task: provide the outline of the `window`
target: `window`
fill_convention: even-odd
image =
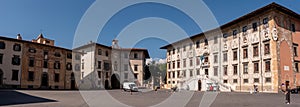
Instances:
[[[209,58],[208,56],[204,56],[204,62],[208,62],[209,61],[208,57]]]
[[[214,38],[214,43],[215,45],[218,41],[218,37],[216,35]]]
[[[223,61],[226,62],[227,62],[227,52],[223,53]]]
[[[295,26],[295,24],[291,24],[291,31],[294,32],[296,31]]]
[[[173,61],[172,64],[172,68],[175,69],[175,61]]]
[[[48,60],[44,60],[43,64],[43,68],[48,68]]]
[[[59,82],[59,75],[60,74],[56,73],[54,75],[54,82]]]
[[[205,69],[205,75],[209,75],[208,69]]]
[[[82,78],[84,78],[84,72],[82,72],[81,75]]]
[[[246,58],[248,58],[248,50],[249,49],[245,48],[243,50],[243,56],[244,60]]]
[[[257,23],[255,22],[256,23],[252,23],[252,25],[253,31],[257,31],[258,30],[257,27]]]
[[[3,55],[4,54],[0,53],[0,64],[2,64],[3,60]]]
[[[200,65],[200,57],[196,57],[196,64],[199,65]]]
[[[1,41],[0,44],[0,49],[5,49],[5,43]]]
[[[36,53],[36,49],[34,48],[30,48],[27,50],[31,53]]]
[[[98,63],[97,66],[98,69],[101,69],[102,62],[100,61],[96,62]]]
[[[237,79],[233,79],[233,83],[237,83],[239,81]]]
[[[124,58],[128,58],[128,53],[124,53]]]
[[[196,48],[200,48],[200,41],[198,39],[196,42]]]
[[[44,59],[48,59],[48,51],[46,49],[44,52]]]
[[[172,52],[172,54],[175,54],[175,49],[173,49]]]
[[[98,49],[98,55],[102,55],[102,49]]]
[[[20,65],[20,56],[18,55],[14,55],[12,58],[12,65]]]
[[[34,57],[30,57],[29,60],[29,67],[34,67]]]
[[[263,20],[263,24],[268,24],[269,19],[268,18],[264,18]]]
[[[55,52],[54,55],[56,57],[61,57],[61,54],[59,52]]]
[[[134,73],[134,78],[137,79],[138,75],[138,73]]]
[[[193,77],[193,72],[194,71],[190,70],[190,77]]]
[[[244,64],[243,65],[244,70],[243,68],[243,74],[248,74],[248,63],[246,63]]]
[[[33,71],[29,71],[28,74],[28,81],[34,81],[34,72]]]
[[[190,58],[190,66],[193,66],[193,60],[194,59]]]
[[[67,53],[67,57],[68,59],[72,59],[72,53]]]
[[[233,38],[237,38],[237,32],[238,34],[237,30],[233,30]]]
[[[242,32],[247,32],[248,29],[247,26],[245,26],[242,28]]]
[[[193,47],[193,44],[191,43],[189,45],[191,51]]]
[[[18,75],[19,71],[17,70],[12,70],[12,79],[11,80],[19,81],[18,80]]]
[[[138,71],[138,65],[134,65],[134,71]]]
[[[183,51],[186,51],[186,45],[183,46]]]
[[[227,32],[226,34],[225,32],[223,35],[223,38],[227,38],[228,36]]]
[[[267,83],[271,83],[271,78],[269,77],[267,78],[265,78],[265,82]]]
[[[223,80],[223,83],[228,83],[228,80]]]
[[[237,65],[233,65],[234,70],[233,74],[236,75],[238,74]]]
[[[208,45],[208,40],[206,39],[204,40],[205,44],[204,43],[205,46]]]
[[[271,71],[270,66],[270,61],[265,61],[265,72],[270,72]]]
[[[98,71],[98,78],[101,79],[101,71]]]
[[[75,65],[75,70],[78,71],[80,71],[80,65],[78,64]]]
[[[134,53],[134,58],[137,59],[138,58],[138,54],[136,53]],[[173,53],[175,52],[174,50]]]
[[[186,59],[184,59],[183,62],[183,67],[186,67]]]
[[[234,50],[233,53],[233,60],[237,60],[237,50]]]
[[[124,64],[124,71],[128,71],[128,64]]]
[[[105,54],[108,58],[109,54],[108,51],[105,51]]]
[[[128,73],[124,73],[124,78],[127,79],[128,79]]]
[[[109,78],[109,72],[106,72],[106,78]]]
[[[169,51],[168,49],[168,55],[172,54],[171,53],[170,49]]]
[[[297,46],[294,46],[293,48],[294,52],[294,56],[298,56],[297,51]]]
[[[171,78],[171,72],[168,72],[168,78]]]
[[[244,79],[244,81],[243,79],[244,83],[248,83],[248,79]]]
[[[228,75],[227,68],[227,66],[223,66],[224,75],[226,75],[224,76]]]
[[[171,64],[172,63],[168,62],[168,69],[171,69]]]
[[[198,76],[199,74],[200,76],[200,70],[198,68],[196,72]]]
[[[256,57],[260,54],[258,54],[259,49],[258,51],[258,46],[254,46],[253,49],[253,56]]]
[[[177,61],[177,68],[180,68],[180,61]]]
[[[55,61],[54,65],[54,69],[60,69],[60,62],[59,61]]]
[[[183,71],[183,77],[186,77],[186,71]]]
[[[180,48],[178,46],[177,51],[177,53],[180,53]]]
[[[259,78],[254,78],[254,83],[259,83]]]
[[[109,69],[110,71],[110,64],[106,62],[104,62],[104,70],[108,71]]]
[[[270,54],[270,44],[265,44],[264,53],[266,54],[264,55],[269,54]]]
[[[81,63],[81,67],[83,71],[84,68],[84,63]]]
[[[81,58],[80,54],[76,54],[75,57],[76,60],[80,60]]]
[[[214,63],[217,63],[218,61],[218,56],[216,55],[214,55]]]
[[[295,67],[297,74],[299,71],[298,62],[295,63]]]
[[[218,67],[214,67],[214,76],[218,76]]]
[[[68,70],[72,70],[72,63],[68,62],[66,66],[67,71]]]
[[[254,64],[254,73],[259,73],[259,64],[260,63],[256,62]]]
[[[19,44],[14,44],[13,49],[15,51],[21,51],[21,45]]]

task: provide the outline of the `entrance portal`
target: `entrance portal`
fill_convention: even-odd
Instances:
[[[71,73],[71,88],[72,90],[76,89],[76,86],[74,85],[76,85],[74,73]]]
[[[107,80],[105,80],[105,89],[109,89],[109,81]]]
[[[120,89],[120,85],[119,76],[117,74],[113,74],[111,78],[111,83],[112,89]]]
[[[3,84],[3,73],[1,69],[0,70],[0,88]]]
[[[43,73],[42,75],[41,84],[41,88],[48,88],[48,84],[49,86],[48,81],[48,73]]]
[[[198,80],[198,91],[201,91],[202,85],[202,84],[201,80]]]

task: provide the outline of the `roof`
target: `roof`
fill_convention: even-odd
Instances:
[[[274,2],[268,5],[258,9],[245,15],[238,18],[232,21],[221,26],[219,27],[222,29],[226,28],[240,22],[249,18],[257,15],[258,14],[268,11],[273,9],[276,10],[283,12],[296,18],[300,19],[300,15],[293,11],[289,9]],[[215,30],[220,28],[214,28],[214,29],[206,31],[207,32],[203,32],[199,34],[194,35],[188,38],[183,39],[167,45],[161,47],[160,49],[167,49],[167,47],[172,46],[170,45],[174,44],[190,39],[203,35],[208,32],[214,31]]]
[[[68,51],[73,51],[69,49],[56,46],[52,46],[44,44],[38,43],[33,42],[24,40],[20,40],[12,38],[4,37],[5,36],[0,36],[0,39],[5,40],[17,42],[26,43],[37,45],[48,47],[56,48],[61,49]]]

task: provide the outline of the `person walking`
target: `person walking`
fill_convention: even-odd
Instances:
[[[286,86],[286,92],[285,90],[286,100],[286,104],[290,104],[290,98],[291,90],[289,86]]]

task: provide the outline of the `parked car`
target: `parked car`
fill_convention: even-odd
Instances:
[[[138,89],[137,85],[133,82],[124,82],[123,85],[123,90],[126,91],[130,91],[137,92],[138,90]]]

